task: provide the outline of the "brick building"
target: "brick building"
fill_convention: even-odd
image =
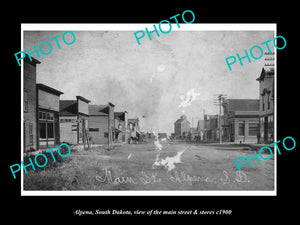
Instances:
[[[223,133],[224,141],[232,141],[236,143],[257,143],[257,137],[259,125],[259,99],[228,99],[223,103],[224,115],[224,123],[222,127],[223,129]]]
[[[266,143],[270,143],[274,141],[274,98],[275,100],[274,93],[274,67],[264,67],[259,77],[256,79],[259,83],[259,89],[260,97],[259,110],[260,126],[260,130],[262,141]]]

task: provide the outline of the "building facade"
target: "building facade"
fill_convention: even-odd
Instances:
[[[89,112],[88,107],[90,102],[91,101],[81,96],[76,96],[76,100],[60,100],[60,109],[59,113],[60,117],[60,126],[61,142],[65,142],[69,144],[86,144],[89,139],[89,131],[88,133],[89,127]]]
[[[206,141],[217,141],[219,138],[219,128],[218,124],[219,116],[217,115],[209,115],[205,114],[204,117],[204,132],[203,139]]]
[[[139,118],[131,118],[129,119],[128,120],[128,124],[129,138],[140,138],[140,133],[141,135],[140,131]],[[130,140],[128,140],[128,143],[130,143]]]
[[[204,130],[205,132],[204,120],[198,120],[197,125],[197,130],[199,135],[198,138],[199,141],[203,141],[204,139]]]
[[[37,101],[38,105],[37,107],[38,111],[37,115],[38,115],[37,131],[38,149],[49,148],[56,146],[60,144],[60,140],[59,117],[59,105],[60,95],[64,93],[50,87],[43,84],[38,84],[36,89],[37,93]]]
[[[29,60],[27,54],[23,62],[23,72],[24,70],[23,86],[24,90],[23,91],[23,140],[24,152],[37,150],[38,146],[37,141],[38,141],[37,136],[38,129],[37,128],[37,102],[36,79],[36,66],[41,63],[32,57],[32,61]]]
[[[126,143],[128,139],[129,136],[128,125],[127,111],[123,111],[125,112],[114,112],[115,120],[115,134],[114,141],[120,143]]]
[[[89,105],[88,109],[89,113],[89,132],[92,144],[110,144],[114,142],[115,130],[114,107],[116,106],[111,103],[106,104],[108,105]]]
[[[182,115],[174,124],[175,135],[176,137],[185,138],[189,136],[190,130],[190,122],[188,121],[186,116],[184,115]]]
[[[223,129],[223,136],[224,141],[229,141],[237,143],[257,143],[257,136],[259,129],[259,99],[228,99],[223,103],[224,115],[224,123],[222,127]]]
[[[259,112],[260,130],[261,140],[266,143],[270,143],[274,141],[274,101],[275,97],[274,90],[274,67],[264,67],[259,77],[256,79],[259,83],[259,91],[260,95],[259,106]]]

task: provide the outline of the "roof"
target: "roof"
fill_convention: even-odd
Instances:
[[[28,62],[32,64],[40,64],[41,62],[36,59],[32,57],[30,58],[32,59],[31,61],[26,53],[25,56],[24,61],[27,62]]]
[[[183,119],[179,118],[181,119],[176,120],[175,123],[179,123],[183,122]]]
[[[36,84],[38,89],[45,91],[49,93],[51,93],[55,95],[59,96],[64,93],[60,91],[53,88],[40,83],[39,83],[37,84]]]
[[[260,81],[264,79],[266,75],[273,76],[274,76],[274,69],[273,67],[268,69],[263,68],[261,74],[259,75],[261,76],[256,79],[258,81]]]
[[[108,106],[109,105],[113,107],[115,107],[115,105],[110,102],[108,102]]]
[[[185,122],[190,123],[188,120],[180,118],[181,119],[176,120],[175,123],[180,123]]]
[[[125,115],[126,111],[124,112],[114,112],[114,117],[116,118],[120,118],[121,120],[125,120]]]
[[[60,100],[59,103],[59,107],[60,113],[59,111],[60,116],[76,116],[77,114],[77,101],[75,100]]]
[[[128,124],[130,122],[134,123],[138,123],[139,121],[139,119],[137,118],[133,118],[135,119],[128,119]]]
[[[259,99],[227,99],[228,107],[228,111],[259,111]]]
[[[91,101],[81,96],[76,96],[76,98],[81,100],[87,103],[91,103],[89,102]]]
[[[100,111],[108,107],[106,106],[108,105],[102,106],[104,105],[88,105],[88,109],[89,115],[105,116],[106,116],[109,114],[102,111]]]

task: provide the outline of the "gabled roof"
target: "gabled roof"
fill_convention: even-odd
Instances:
[[[228,109],[228,111],[259,111],[259,99],[227,99]]]
[[[24,61],[25,61],[34,65],[38,64],[42,63],[41,62],[33,57],[32,56],[30,61],[28,54],[25,54],[25,56]]]
[[[260,77],[256,78],[258,79],[255,80],[260,81],[264,79],[266,75],[274,76],[274,68],[273,67],[268,69],[263,68],[261,74],[260,73]]]
[[[59,111],[60,116],[76,116],[77,114],[77,101],[75,100],[60,100],[59,103],[59,107],[60,113]]]

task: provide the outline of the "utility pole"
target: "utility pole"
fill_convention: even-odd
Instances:
[[[218,120],[219,124],[219,142],[222,143],[222,139],[221,128],[221,103],[222,99],[220,98],[222,98],[222,94],[220,94],[218,98],[219,102],[219,122]]]
[[[222,114],[221,109],[222,105],[226,97],[226,95],[220,94],[219,95],[214,97],[218,99],[214,99],[219,101],[214,103],[217,104],[218,104],[219,108],[218,124],[219,136],[219,143],[222,143],[222,137],[221,122],[221,112]]]

